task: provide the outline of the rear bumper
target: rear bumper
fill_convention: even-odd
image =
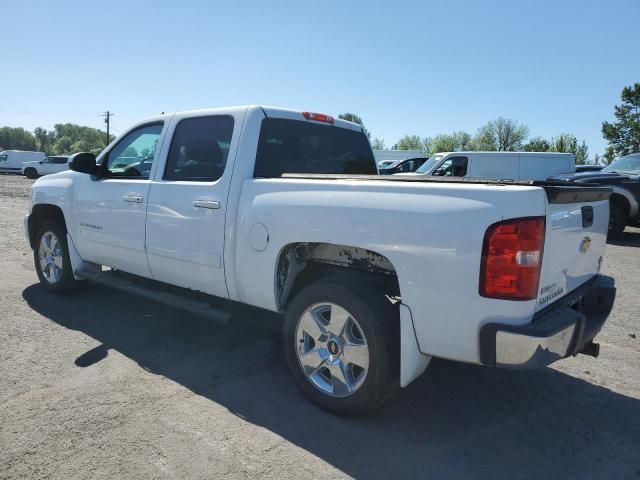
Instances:
[[[603,326],[612,308],[616,292],[614,278],[598,275],[582,286],[537,313],[530,324],[518,326],[496,323],[485,324],[480,331],[480,362],[489,366],[526,369],[543,367],[555,361],[581,352],[590,346],[593,339]]]

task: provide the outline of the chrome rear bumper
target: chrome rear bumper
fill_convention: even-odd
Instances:
[[[612,308],[616,292],[614,281],[611,277],[597,275],[590,281],[536,314],[530,324],[518,326],[496,323],[490,323],[483,326],[480,332],[480,360],[484,365],[512,368],[536,368],[545,366],[562,358],[586,351],[591,354],[598,351],[592,345],[592,340],[604,324]]]

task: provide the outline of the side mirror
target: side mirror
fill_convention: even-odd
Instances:
[[[45,162],[46,161],[43,160],[39,161],[39,164],[44,164]]]
[[[83,152],[72,155],[69,159],[69,168],[74,171],[87,174],[94,175],[98,173],[98,167],[96,164],[96,157],[94,154],[86,152]]]

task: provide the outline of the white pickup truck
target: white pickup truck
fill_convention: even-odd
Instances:
[[[283,348],[294,380],[311,400],[332,412],[357,413],[374,409],[424,371],[432,357],[500,367],[534,368],[577,353],[598,354],[598,345],[592,342],[609,314],[615,297],[614,280],[599,274],[609,219],[608,188],[541,182],[510,182],[453,178],[376,176],[376,165],[367,139],[360,126],[321,114],[255,106],[161,114],[132,127],[96,158],[87,152],[72,156],[69,171],[43,177],[34,183],[25,227],[40,281],[50,292],[67,292],[88,278],[99,278],[104,266],[130,274],[199,292],[283,313]]]

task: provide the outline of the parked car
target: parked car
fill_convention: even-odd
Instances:
[[[568,153],[510,152],[450,152],[434,154],[414,173],[435,176],[485,178],[519,180],[544,180],[550,176],[562,173],[575,172],[575,160],[573,154]]]
[[[382,175],[390,174],[403,173],[414,172],[428,159],[423,157],[421,158],[411,158],[399,161],[392,164],[379,169],[379,173]]]
[[[11,150],[5,150],[0,152],[0,172],[15,173],[19,174],[22,173],[22,167],[25,162],[42,160],[46,155],[42,152]]]
[[[617,159],[599,171],[583,172],[555,176],[550,179],[587,184],[593,184],[606,186],[612,189],[612,193],[610,201],[610,231],[613,236],[622,233],[627,225],[635,225],[640,219],[640,153],[635,153]]]
[[[374,409],[422,373],[433,356],[494,367],[535,368],[578,353],[598,355],[593,339],[606,320],[616,294],[613,279],[599,275],[607,232],[610,188],[564,186],[555,184],[447,178],[379,176],[367,137],[360,126],[322,114],[269,107],[251,106],[193,111],[153,117],[132,127],[97,157],[85,152],[70,158],[70,171],[39,179],[33,184],[25,227],[40,284],[53,293],[69,292],[85,280],[106,278],[102,265],[128,273],[127,278],[148,279],[284,314],[282,347],[294,381],[311,400],[329,411],[354,414]]]
[[[22,166],[22,174],[29,178],[34,179],[44,175],[57,173],[68,169],[68,156],[50,156],[38,161],[34,161],[24,162]]]

